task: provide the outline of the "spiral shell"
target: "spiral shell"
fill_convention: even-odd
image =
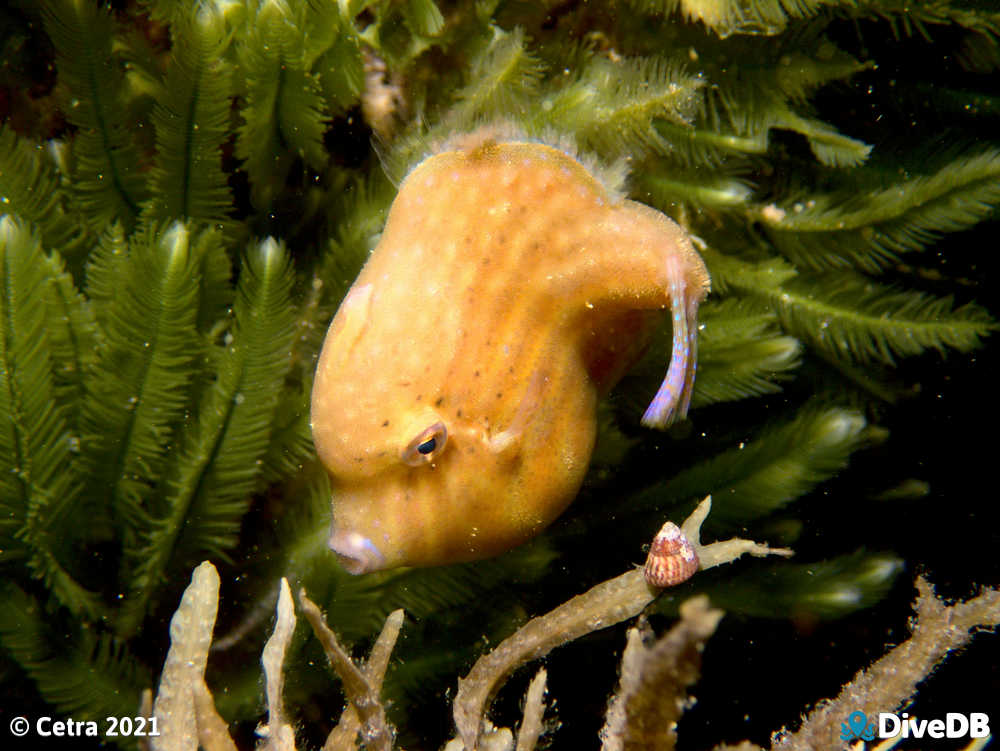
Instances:
[[[699,561],[695,548],[677,525],[668,521],[661,528],[652,542],[644,568],[644,577],[650,585],[659,588],[664,588],[676,585],[690,578],[699,569]]]

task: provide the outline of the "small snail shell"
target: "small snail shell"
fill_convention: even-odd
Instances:
[[[659,588],[664,588],[676,585],[690,578],[699,569],[699,561],[695,548],[677,525],[668,521],[661,528],[652,542],[644,568],[644,577],[650,585]]]

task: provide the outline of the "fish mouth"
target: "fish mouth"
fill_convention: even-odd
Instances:
[[[384,565],[384,557],[371,540],[358,532],[343,530],[333,530],[328,545],[337,556],[339,562],[347,572],[355,575],[372,572],[381,569]]]

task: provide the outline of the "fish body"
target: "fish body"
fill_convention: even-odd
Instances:
[[[573,157],[542,143],[483,141],[428,157],[406,177],[392,206],[380,240],[331,323],[319,359],[312,396],[312,429],[318,455],[332,479],[333,518],[330,545],[348,571],[361,573],[403,565],[426,566],[490,557],[530,539],[555,519],[577,494],[595,442],[597,402],[641,355],[646,336],[668,307],[673,314],[674,346],[669,372],[642,421],[661,428],[686,413],[694,377],[697,306],[708,291],[708,273],[683,230],[660,212],[613,195]]]

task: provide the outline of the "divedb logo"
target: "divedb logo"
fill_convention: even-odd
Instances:
[[[920,719],[910,717],[908,713],[879,713],[877,722],[870,722],[867,716],[860,710],[851,713],[841,727],[841,740],[846,741],[862,740],[871,741],[877,737],[882,739],[899,737],[920,739],[925,738],[937,739],[946,738],[985,738],[990,734],[989,717],[986,713],[947,713],[944,718]]]

